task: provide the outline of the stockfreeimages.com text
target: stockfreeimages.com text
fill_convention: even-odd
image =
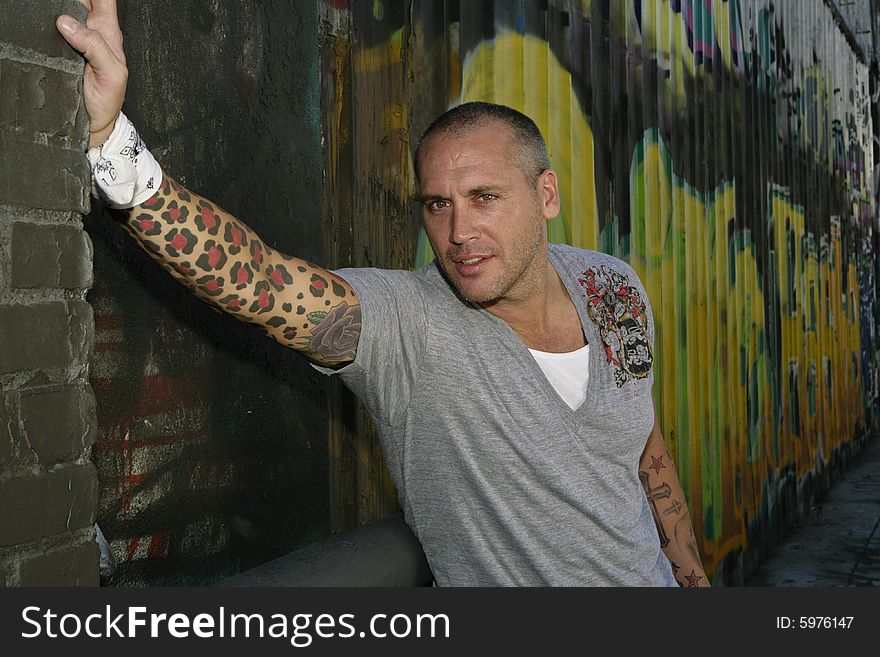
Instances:
[[[175,638],[287,638],[294,647],[307,647],[317,638],[340,638],[367,637],[384,638],[388,637],[450,638],[450,620],[446,614],[373,614],[363,629],[358,630],[354,614],[321,614],[301,613],[290,616],[279,613],[269,615],[257,613],[230,613],[222,606],[214,613],[199,613],[192,617],[183,613],[148,613],[145,606],[128,607],[120,613],[113,612],[109,604],[102,613],[94,613],[84,616],[74,613],[61,614],[35,606],[24,607],[21,618],[29,627],[20,635],[24,638],[74,638],[84,636],[92,638],[136,638],[169,636]]]

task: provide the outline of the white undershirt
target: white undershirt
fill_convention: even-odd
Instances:
[[[529,349],[547,379],[561,398],[574,410],[578,408],[586,398],[589,373],[589,344],[575,351],[562,353],[552,353]]]

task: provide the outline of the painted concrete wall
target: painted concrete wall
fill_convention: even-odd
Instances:
[[[814,504],[833,476],[878,425],[877,229],[868,66],[853,51],[828,5],[821,0],[653,0],[517,2],[323,2],[321,105],[328,142],[329,226],[351,215],[350,263],[394,265],[393,238],[361,236],[363,227],[385,223],[388,208],[402,207],[414,189],[411,158],[416,138],[434,115],[459,102],[484,99],[512,105],[535,118],[547,138],[553,167],[559,170],[563,197],[562,216],[551,224],[551,239],[609,252],[631,261],[647,285],[657,322],[655,399],[661,423],[679,467],[707,567],[718,583],[739,583],[784,529]],[[398,239],[407,245],[419,219],[413,211],[396,221]],[[348,460],[372,462],[373,445],[354,446]],[[411,265],[430,261],[430,248],[422,235]]]
[[[95,285],[88,298],[94,309],[97,335],[90,375],[97,399],[98,433],[92,456],[100,475],[99,523],[119,563],[110,584],[119,586],[205,584],[283,553],[329,533],[328,512],[326,392],[324,379],[295,355],[234,320],[215,313],[174,282],[144,255],[108,216],[95,212],[85,222],[95,244]],[[322,199],[318,100],[316,7],[312,3],[246,0],[155,0],[119,3],[130,77],[125,109],[166,171],[251,224],[273,248],[323,261]]]

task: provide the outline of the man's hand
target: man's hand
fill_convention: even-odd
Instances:
[[[128,76],[123,46],[123,37],[118,23],[116,0],[80,0],[89,11],[85,26],[66,14],[57,18],[56,25],[63,38],[86,59],[84,74],[84,100],[90,119],[89,148],[101,145],[110,135],[123,104]]]

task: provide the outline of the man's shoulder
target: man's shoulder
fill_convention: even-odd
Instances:
[[[627,262],[615,256],[599,251],[581,248],[559,243],[550,243],[551,258],[554,254],[571,273],[579,275],[591,268],[606,267],[630,277],[638,278],[632,266]]]
[[[429,282],[432,276],[432,270],[437,269],[432,262],[428,264],[414,269],[397,269],[370,267],[350,267],[337,269],[332,272],[336,275],[346,279],[358,279],[407,280],[419,284]]]
[[[367,295],[371,292],[379,292],[390,293],[392,297],[410,298],[414,295],[421,297],[433,297],[437,295],[448,296],[451,292],[448,284],[433,262],[413,270],[405,269],[387,269],[363,267],[339,269],[332,272],[348,282],[359,296]]]

